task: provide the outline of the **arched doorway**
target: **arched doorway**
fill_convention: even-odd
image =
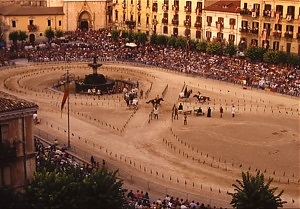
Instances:
[[[89,30],[87,29],[91,28],[91,16],[87,11],[83,11],[80,15],[79,18],[78,23],[79,21],[79,25],[78,25],[81,30]]]
[[[32,44],[34,44],[35,40],[35,35],[34,34],[30,34],[29,37],[29,42]]]

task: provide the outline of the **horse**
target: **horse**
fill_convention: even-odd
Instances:
[[[185,90],[184,92],[180,92],[179,94],[179,98],[189,98],[192,93],[192,89],[188,90],[189,91]]]
[[[159,98],[157,100],[157,98],[150,100],[146,102],[147,104],[151,103],[153,106],[158,105],[160,105],[160,102],[165,100],[161,97]]]
[[[203,103],[207,101],[211,101],[210,98],[211,97],[203,96],[202,96],[195,94],[193,97],[197,99],[199,103]]]

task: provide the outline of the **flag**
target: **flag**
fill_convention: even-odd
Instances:
[[[64,93],[61,105],[61,114],[62,114],[64,106],[69,95],[69,90],[66,88],[64,92]]]

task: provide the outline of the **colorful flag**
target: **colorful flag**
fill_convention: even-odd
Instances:
[[[67,99],[69,95],[69,92],[67,87],[64,92],[64,93],[61,105],[61,114],[63,111],[63,109]]]

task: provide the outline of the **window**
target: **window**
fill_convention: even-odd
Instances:
[[[126,15],[127,14],[123,13],[123,21],[127,20],[126,19]]]
[[[173,34],[174,36],[178,36],[178,28],[173,28]]]
[[[163,32],[164,34],[168,34],[168,26],[164,26],[163,28]]]
[[[34,21],[33,20],[29,20],[29,25],[33,25],[34,23]]]
[[[185,29],[185,36],[188,37],[190,36],[191,30],[189,29]]]
[[[201,31],[196,31],[196,39],[201,39]]]
[[[51,20],[48,19],[47,22],[48,27],[51,27]]]
[[[248,3],[244,3],[244,5],[243,9],[247,10],[248,9],[247,4]]]
[[[278,52],[279,48],[279,42],[278,41],[274,41],[273,44],[273,50],[277,50]]]
[[[133,21],[133,15],[130,15],[130,21]]]
[[[286,52],[289,54],[291,50],[291,43],[287,43],[286,46]]]
[[[295,11],[295,7],[293,6],[288,6],[287,9],[287,15],[291,15],[294,16]]]
[[[60,19],[58,24],[60,25],[58,26],[62,26],[62,21]]]
[[[212,36],[212,32],[208,31],[206,31],[206,35],[207,41],[211,41],[210,40]]]
[[[16,21],[14,19],[12,22],[12,27],[15,28],[16,28]]]
[[[118,18],[118,10],[115,10],[115,19],[117,22]]]
[[[283,6],[281,5],[276,5],[276,13],[279,13],[282,18],[283,12]]]
[[[146,19],[146,23],[148,26],[149,22],[149,17],[147,15]]]
[[[235,40],[235,35],[229,34],[229,36],[228,41],[233,44]]]
[[[252,39],[251,42],[251,44],[249,45],[257,47],[258,45],[258,40],[256,39]]]
[[[141,22],[141,15],[138,15],[137,21],[139,25]]]
[[[208,26],[211,26],[212,21],[212,17],[211,16],[207,16],[207,22]]]
[[[8,125],[3,124],[1,125],[0,126],[0,143],[3,143],[8,142]]]
[[[131,0],[131,4],[133,4],[133,0]]]

